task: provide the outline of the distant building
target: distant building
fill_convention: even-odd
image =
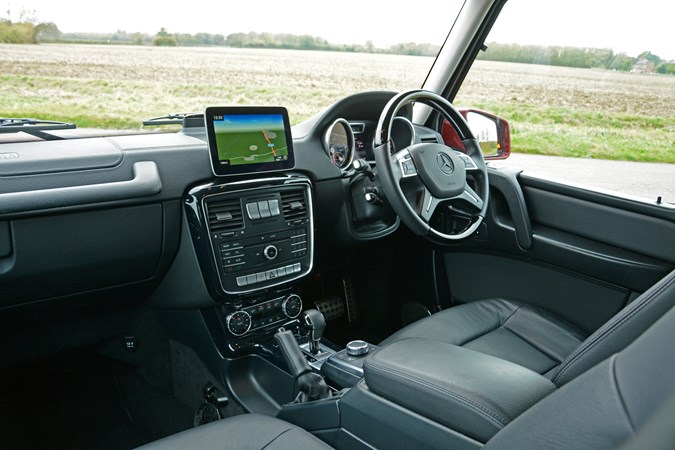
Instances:
[[[641,58],[636,62],[634,63],[630,73],[654,73],[654,63],[645,58]]]

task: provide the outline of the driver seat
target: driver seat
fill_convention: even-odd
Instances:
[[[545,376],[555,384],[561,386],[608,357],[624,348],[648,328],[675,304],[675,270],[665,277],[620,311],[590,336],[560,317],[536,307],[505,299],[486,299],[450,308],[424,318],[405,327],[381,342],[381,346],[412,337],[430,339],[468,348],[518,364]]]

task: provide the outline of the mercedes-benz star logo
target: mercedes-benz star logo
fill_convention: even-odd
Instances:
[[[442,172],[448,175],[452,174],[454,170],[454,165],[452,160],[450,156],[444,153],[439,153],[437,156],[437,162]]]

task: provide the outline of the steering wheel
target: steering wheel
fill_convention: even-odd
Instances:
[[[376,131],[374,150],[377,172],[388,201],[404,223],[416,234],[424,236],[434,241],[446,242],[459,240],[470,236],[478,229],[486,213],[489,193],[487,171],[479,144],[463,117],[448,100],[434,93],[423,90],[414,90],[398,94],[389,101],[381,114]],[[466,154],[444,144],[434,143],[417,143],[393,153],[393,144],[391,136],[393,120],[401,109],[411,102],[426,104],[442,115],[456,131],[464,146]],[[464,219],[462,229],[444,232],[431,225],[433,215],[438,208],[445,208]]]

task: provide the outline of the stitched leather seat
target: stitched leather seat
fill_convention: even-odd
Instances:
[[[675,432],[672,422],[675,409],[675,354],[672,350],[672,343],[675,339],[675,308],[672,309],[623,350],[613,355],[536,404],[506,426],[487,442],[484,449],[559,449],[578,448],[611,449],[621,446],[624,450],[672,448]],[[264,416],[249,414],[220,421],[171,436],[147,445],[143,449],[185,449],[189,448],[212,449],[325,449],[330,447],[300,428],[282,421]],[[438,448],[447,447],[439,443]]]
[[[266,450],[331,449],[328,445],[304,430],[285,421],[266,416],[254,414],[244,414],[191,429],[150,443],[140,448],[144,450],[177,450],[194,449],[207,450],[211,449]]]
[[[596,364],[623,348],[635,339],[675,304],[675,270],[623,309],[598,330],[589,336],[561,318],[535,307],[504,299],[488,299],[451,308],[422,319],[400,330],[382,342],[382,346],[410,337],[426,338],[464,347],[504,359],[528,368],[549,378],[557,385],[561,386]]]

